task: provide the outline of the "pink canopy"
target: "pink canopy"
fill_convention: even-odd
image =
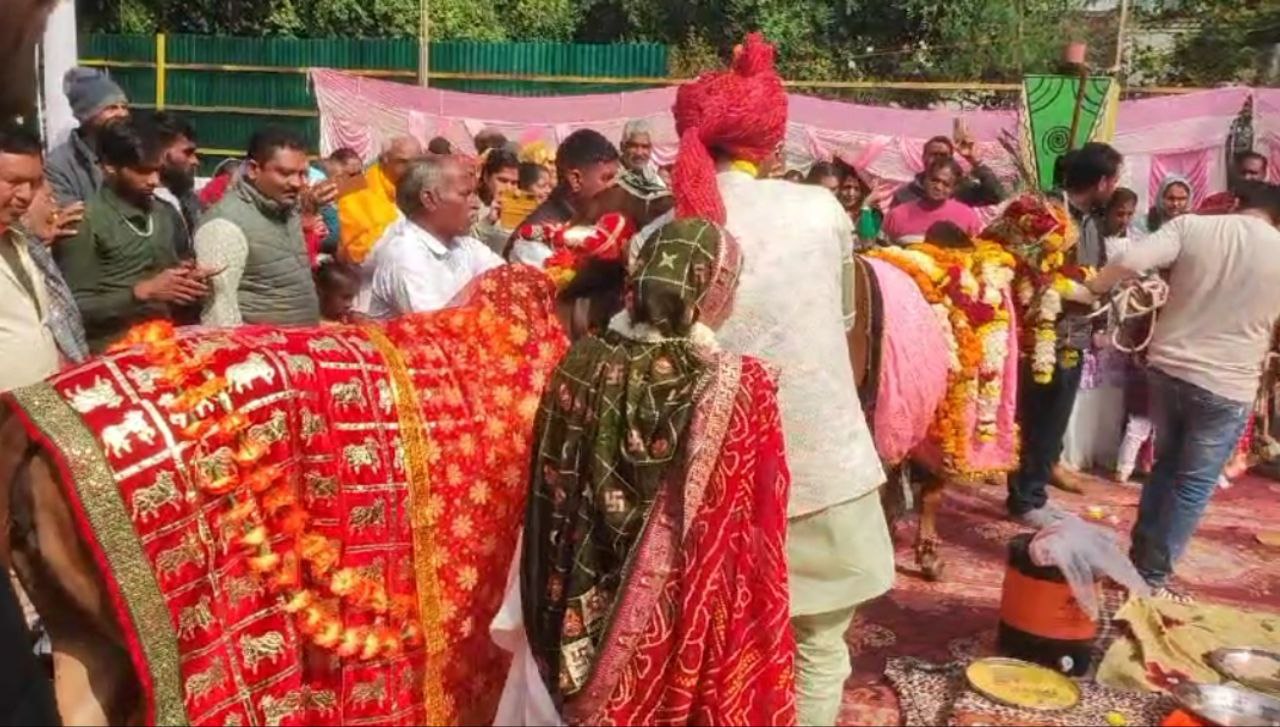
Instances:
[[[675,87],[621,93],[554,97],[510,97],[435,90],[325,70],[312,72],[321,118],[321,149],[325,152],[347,145],[372,160],[384,139],[407,132],[423,140],[442,135],[462,149],[472,149],[472,137],[483,127],[495,127],[520,143],[541,139],[553,145],[577,128],[591,127],[616,140],[629,119],[648,120],[653,132],[656,158],[661,164],[673,160],[677,141],[670,113]],[[1232,122],[1251,95],[1257,99],[1255,116],[1261,148],[1272,157],[1272,175],[1280,165],[1280,91],[1235,87],[1121,103],[1113,145],[1126,155],[1124,183],[1138,193],[1144,206],[1165,173],[1176,172],[1192,179],[1198,199],[1226,187],[1225,147]],[[978,143],[979,155],[1005,177],[1015,176],[1012,160],[998,142],[1002,131],[1018,131],[1017,113],[1009,111],[910,110],[860,105],[791,94],[786,148],[789,166],[804,168],[816,160],[840,156],[888,185],[906,182],[922,169],[921,149],[928,137],[951,134],[954,118],[961,114]]]

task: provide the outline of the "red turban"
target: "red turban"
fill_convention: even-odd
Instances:
[[[673,112],[680,145],[673,173],[673,182],[677,217],[701,217],[720,224],[725,223],[725,208],[717,186],[715,164],[708,148],[715,147],[736,159],[759,163],[772,154],[786,133],[787,96],[774,67],[775,48],[766,42],[760,33],[748,34],[743,46],[736,49],[730,70],[704,74],[694,81],[679,87]]]

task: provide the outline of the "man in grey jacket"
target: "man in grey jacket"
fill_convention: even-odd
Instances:
[[[88,201],[102,186],[102,173],[98,164],[96,141],[99,130],[111,121],[129,116],[128,100],[121,88],[104,74],[93,69],[73,68],[64,76],[63,87],[79,125],[62,144],[50,151],[46,161],[46,175],[57,201],[63,205]]]

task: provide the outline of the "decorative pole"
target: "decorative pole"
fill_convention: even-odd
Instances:
[[[429,47],[430,39],[429,0],[420,0],[419,56],[418,67],[418,80],[420,86],[427,88],[429,79]]]
[[[1125,35],[1128,18],[1129,6],[1129,0],[1120,0],[1120,8],[1117,35],[1117,42],[1115,55],[1113,72],[1119,80],[1122,76],[1122,71],[1125,47]]]
[[[1068,150],[1073,150],[1078,147],[1077,136],[1083,106],[1086,96],[1087,86],[1089,79],[1089,68],[1087,62],[1087,45],[1082,42],[1076,41],[1068,44],[1064,52],[1064,60],[1067,65],[1077,70],[1079,77],[1079,83],[1070,128]]]

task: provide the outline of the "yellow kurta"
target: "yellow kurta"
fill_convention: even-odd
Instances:
[[[395,202],[395,187],[382,171],[380,165],[374,165],[365,174],[366,188],[339,199],[338,210],[341,236],[339,251],[341,258],[355,264],[363,263],[388,226],[398,218],[399,212]]]

